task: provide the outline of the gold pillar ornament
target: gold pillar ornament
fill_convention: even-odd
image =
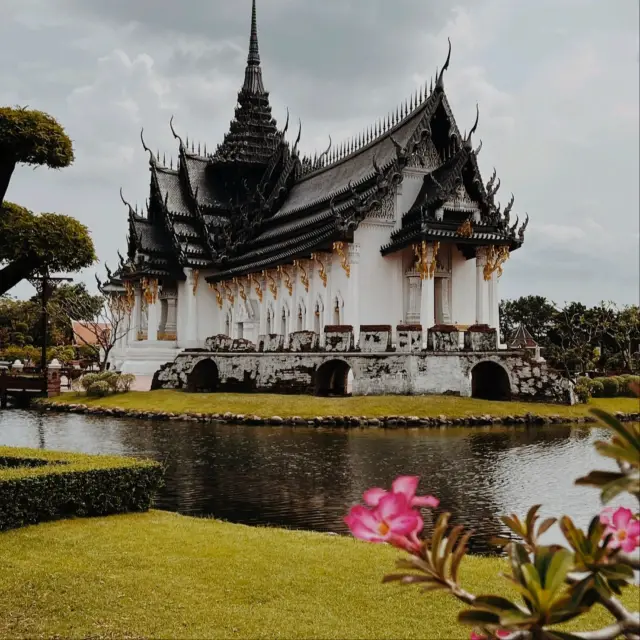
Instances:
[[[419,273],[422,280],[427,279],[429,272],[429,266],[427,262],[427,243],[423,240],[420,245],[413,245],[414,250],[416,258],[416,269]]]
[[[287,289],[291,298],[293,291],[293,284],[291,280],[291,275],[284,266],[280,265],[277,269],[278,273],[279,273],[283,276],[285,285]]]
[[[277,300],[277,284],[274,278],[269,271],[265,270],[261,273],[267,280],[268,287],[272,294],[275,300]]]
[[[223,306],[223,295],[217,283],[209,283],[209,288],[216,293],[216,301],[218,305],[218,306],[221,310]]]
[[[237,277],[233,279],[234,285],[235,283],[238,287],[238,292],[241,299],[246,302],[247,298],[245,290],[244,285],[241,280],[240,281]]]
[[[484,267],[483,271],[485,282],[491,279],[493,273],[497,271],[499,279],[502,276],[504,263],[510,258],[510,251],[508,246],[503,246],[496,248],[493,244],[488,248],[487,255],[487,261]]]
[[[196,269],[192,271],[193,283],[192,288],[192,292],[194,296],[196,295],[199,283],[199,281],[200,271]]]
[[[431,262],[429,266],[429,279],[433,279],[435,275],[437,264],[437,258],[440,247],[440,242],[435,242],[433,245],[433,254]]]
[[[311,259],[316,262],[319,266],[319,276],[325,288],[327,287],[327,277],[326,268],[324,264],[321,259],[320,254],[316,253],[311,253]]]
[[[227,300],[231,303],[229,304],[233,305],[235,301],[235,297],[228,283],[223,281],[222,285],[227,297]]]
[[[333,247],[334,251],[337,253],[341,260],[341,265],[346,274],[347,278],[350,278],[351,268],[350,264],[348,262],[348,256],[344,250],[344,243],[340,241],[338,242],[334,242]]]
[[[256,294],[261,304],[263,300],[263,295],[262,286],[255,273],[254,273],[249,276],[249,282],[254,284]]]
[[[307,293],[309,290],[309,283],[310,285],[309,277],[307,273],[306,269],[302,262],[303,261],[296,260],[293,264],[294,268],[299,269],[301,273],[300,275],[300,279]]]
[[[155,304],[157,299],[158,291],[158,279],[152,279],[150,280],[146,277],[141,280],[141,287],[143,292],[144,298],[148,304]]]

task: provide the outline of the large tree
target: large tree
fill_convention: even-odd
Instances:
[[[39,111],[17,108],[1,107],[0,112],[0,295],[5,293],[23,279],[47,271],[75,271],[91,265],[96,259],[93,244],[86,227],[73,218],[55,213],[47,213],[36,215],[23,207],[4,201],[16,165],[46,166],[57,169],[70,165],[74,159],[72,143],[62,127],[49,115]]]
[[[519,325],[523,324],[529,331],[534,339],[543,347],[548,345],[548,334],[554,323],[554,319],[557,312],[554,304],[542,296],[530,295],[513,300],[505,300],[500,303],[500,328],[504,340],[508,342],[513,336]]]

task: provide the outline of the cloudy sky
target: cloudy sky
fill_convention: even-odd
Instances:
[[[561,304],[564,300],[637,302],[639,282],[639,7],[635,0],[258,0],[259,36],[264,77],[276,118],[282,123],[287,106],[303,123],[302,150],[325,149],[330,133],[335,141],[353,134],[397,106],[442,65],[450,36],[454,53],[444,84],[461,130],[472,125],[477,101],[481,114],[478,135],[485,143],[479,160],[486,181],[495,165],[503,182],[502,201],[514,191],[517,211],[531,214],[525,246],[514,254],[501,281],[503,297],[540,293]],[[101,262],[116,265],[116,249],[125,250],[126,211],[118,196],[120,186],[131,202],[145,203],[149,179],[147,159],[138,139],[143,125],[148,145],[175,156],[176,148],[167,123],[174,113],[176,130],[214,148],[228,127],[241,83],[248,45],[251,0],[2,0],[0,31],[0,105],[26,105],[50,112],[63,124],[74,141],[77,159],[72,167],[59,172],[19,167],[6,197],[36,211],[55,211],[74,215],[91,229]],[[28,285],[21,285],[14,293],[28,295]],[[91,284],[94,270],[80,276]]]

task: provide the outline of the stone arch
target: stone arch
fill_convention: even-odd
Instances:
[[[187,390],[192,393],[211,393],[217,391],[219,384],[219,372],[216,364],[211,358],[205,358],[196,364],[187,378]]]
[[[473,367],[470,374],[471,378],[471,394],[473,398],[489,400],[507,401],[511,400],[512,395],[511,391],[512,387],[509,373],[503,365],[491,360],[486,360],[478,363]]]
[[[330,359],[321,364],[317,369],[315,373],[314,380],[315,395],[323,397],[331,396],[334,397],[344,397],[352,394],[349,389],[349,381],[353,379],[353,374],[351,366],[344,360],[340,359]]]

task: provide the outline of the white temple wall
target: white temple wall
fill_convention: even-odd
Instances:
[[[401,253],[383,257],[380,252],[381,247],[389,242],[390,226],[369,224],[365,222],[359,226],[354,235],[354,240],[360,247],[358,304],[359,308],[359,324],[370,325],[384,324],[393,326],[403,322],[404,305],[403,300],[403,273]]]
[[[187,295],[191,295],[186,281],[179,281],[177,284],[177,336],[178,346],[181,348],[185,348],[184,343],[186,339],[187,315],[188,311],[187,306]]]
[[[453,244],[452,249],[452,315],[453,324],[460,325],[471,325],[475,324],[476,308],[476,259],[467,260],[457,247]]]
[[[206,338],[215,335],[219,333],[220,323],[220,310],[217,305],[215,293],[211,291],[206,281],[209,274],[208,272],[203,272],[199,275],[196,293],[196,304],[198,320],[197,327],[197,339],[201,346],[204,346]],[[192,290],[187,290],[186,295],[193,295]]]

